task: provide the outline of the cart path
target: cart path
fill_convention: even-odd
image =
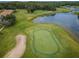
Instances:
[[[16,38],[16,46],[3,57],[6,58],[17,58],[22,57],[23,53],[24,54],[26,47],[26,36],[22,35],[17,35]]]

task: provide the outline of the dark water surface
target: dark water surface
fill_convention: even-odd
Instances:
[[[33,20],[34,23],[48,23],[57,24],[66,28],[67,30],[67,28],[72,32],[76,35],[74,36],[77,36],[79,39],[79,21],[78,16],[71,13],[57,13],[53,16],[47,16],[39,17]]]

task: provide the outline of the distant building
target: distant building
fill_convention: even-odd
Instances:
[[[5,17],[9,15],[13,15],[11,14],[15,11],[13,10],[5,10],[1,12],[0,15],[0,24],[7,25],[7,26],[11,24],[12,23],[11,20],[6,20]]]
[[[4,10],[4,11],[0,13],[0,15],[4,16],[8,15],[11,15],[14,11],[15,10]]]

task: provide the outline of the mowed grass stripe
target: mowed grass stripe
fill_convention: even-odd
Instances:
[[[53,38],[49,31],[41,29],[39,30],[35,30],[34,34],[33,35],[33,43],[35,50],[38,50],[38,52],[49,54],[50,54],[54,53],[58,51],[58,47],[56,43],[54,42],[56,42],[54,36]]]
[[[0,57],[2,57],[5,53],[7,53],[15,44],[13,39],[10,39],[10,37],[13,37],[9,35],[9,33],[4,34],[2,36],[5,35],[6,37],[2,37],[0,38],[2,40],[0,41],[0,52],[2,52],[0,53]],[[10,36],[10,37],[9,36]],[[3,53],[4,52],[4,53]]]
[[[79,57],[79,44],[75,41],[75,38],[71,35],[65,30],[59,26],[54,24],[39,24],[29,28],[29,29],[25,30],[28,31],[27,34],[29,34],[29,38],[30,38],[30,44],[31,44],[31,48],[30,49],[32,49],[32,51],[34,55],[32,55],[37,57]],[[57,42],[59,44],[59,47],[58,50],[56,54],[45,54],[44,52],[45,52],[44,49],[41,48],[41,50],[43,50],[43,51],[41,51],[41,53],[39,52],[40,46],[39,45],[36,45],[36,47],[38,47],[39,48],[38,51],[34,50],[35,48],[34,48],[35,46],[33,46],[33,42],[32,42],[33,40],[37,39],[36,43],[39,43],[42,46],[40,43],[42,42],[45,43],[45,39],[47,39],[48,36],[50,37],[52,35],[53,38],[52,39],[54,38],[57,41],[53,43],[56,43]],[[44,38],[43,36],[47,34],[44,33],[45,31],[50,31],[51,34],[50,35],[45,36],[45,39]],[[33,33],[34,30],[36,33],[39,33],[39,34],[35,34]],[[43,38],[42,40],[44,39],[44,41],[39,41],[40,39]],[[33,38],[33,35],[35,35],[36,36],[36,38]],[[40,32],[40,30],[44,30],[41,33],[39,33]],[[47,46],[47,43],[46,43],[46,46]],[[40,37],[42,37],[40,38]],[[48,39],[49,40],[49,39]],[[47,48],[47,47],[46,47]],[[37,48],[36,48],[37,49]],[[44,52],[43,51],[44,51]],[[44,54],[43,53],[44,53]],[[74,54],[75,53],[75,54]]]
[[[54,32],[46,29],[40,29],[42,28],[38,29],[34,29],[34,30],[31,34],[32,37],[33,35],[32,39],[33,37],[32,42],[31,46],[32,44],[33,53],[40,57],[52,57],[50,56],[54,57],[56,54],[61,53],[59,52],[65,49],[62,45],[62,44],[59,40],[59,39],[55,34]]]
[[[37,28],[35,29],[30,33],[30,37],[32,38],[31,42],[31,46],[33,54],[40,57],[51,57],[51,55],[55,55],[59,50],[59,46],[58,45],[55,41],[55,38],[53,37],[52,36],[50,33],[51,32],[45,29],[41,29],[41,27],[38,31],[38,28]],[[39,30],[40,32],[41,30],[40,35],[38,35]],[[37,32],[37,34],[35,36],[34,33]],[[36,37],[38,38],[34,38],[34,36]],[[44,37],[43,38],[43,36],[44,36]],[[47,37],[47,38],[46,39],[46,37]],[[41,39],[42,39],[42,40],[41,41]],[[35,43],[35,41],[36,41],[36,42]],[[38,44],[35,44],[36,43]]]
[[[13,26],[7,28],[3,28],[5,29],[1,32],[4,34],[0,34],[0,57],[3,57],[5,54],[6,53],[9,51],[15,46],[16,42],[15,43],[16,40],[15,39],[16,35],[23,33],[21,34],[25,34],[25,29],[27,29],[27,28],[32,26],[37,24],[33,24],[31,21],[27,21],[35,17],[36,16],[42,14],[41,15],[46,13],[47,15],[47,12],[50,12],[48,11],[41,11],[41,13],[38,11],[39,12],[35,12],[31,14],[27,13],[27,10],[25,9],[17,9],[15,13],[14,14],[16,17],[16,24]],[[24,56],[22,57],[26,56],[24,57],[28,57],[29,56],[25,54]],[[27,54],[27,51],[26,52]],[[28,52],[29,52],[29,51],[28,50]],[[29,55],[30,55],[30,54],[29,53]]]

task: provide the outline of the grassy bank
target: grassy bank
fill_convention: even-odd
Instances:
[[[67,47],[70,43],[71,45],[71,47],[70,48],[74,47],[73,50],[74,48],[74,51],[79,48],[77,48],[78,46],[78,44],[73,42],[72,39],[74,39],[67,34],[69,33],[67,33],[62,29],[56,26],[47,24],[48,25],[44,24],[46,25],[40,24],[42,25],[32,23],[31,20],[32,20],[36,17],[46,15],[53,13],[52,11],[46,11],[38,10],[33,13],[29,14],[26,10],[22,9],[17,9],[15,14],[14,12],[15,17],[16,15],[16,24],[13,26],[6,28],[1,32],[4,33],[0,35],[0,57],[3,57],[4,55],[5,54],[9,51],[14,47],[16,43],[15,44],[15,39],[16,35],[22,33],[28,35],[29,31],[31,31],[31,28],[29,27],[33,27],[34,28],[35,27],[36,28],[40,27],[38,28],[52,29],[54,29],[50,31],[54,31],[53,30],[57,33],[59,34],[56,34],[60,41],[61,39],[60,40],[59,35],[62,39],[62,43],[63,42],[65,42],[65,43],[64,45],[68,42],[68,44]],[[32,55],[32,53],[29,48],[31,46],[28,46],[24,55],[22,56],[25,57],[34,57],[36,56]],[[30,37],[28,37],[28,41],[27,44],[29,44]],[[68,41],[67,41],[66,42],[64,40],[65,38],[65,40],[68,39]],[[77,47],[74,46],[76,45]],[[39,26],[36,26],[37,25]],[[74,54],[73,55],[74,57]]]
[[[30,13],[25,14],[27,15],[26,18],[27,16],[27,20],[32,21],[34,18],[47,15],[55,14],[55,12],[53,11],[45,11],[41,10],[37,10],[33,13],[28,14]]]
[[[50,11],[40,11],[42,10],[38,11],[35,11],[35,12],[31,14],[27,13],[27,11],[23,9],[19,10],[21,9],[17,9],[15,14],[14,14],[16,17],[16,24],[13,26],[6,28],[0,33],[1,35],[0,36],[0,57],[1,57],[6,53],[12,49],[13,46],[14,48],[15,44],[15,37],[16,35],[21,33],[25,34],[24,30],[25,32],[25,28],[26,29],[34,25],[35,25],[37,24],[33,24],[31,21],[27,21],[32,19],[34,19],[32,18],[39,16],[37,15],[42,15],[47,14],[52,12]],[[1,34],[1,33],[2,33],[3,34]]]
[[[73,12],[74,14],[79,16],[79,12]]]
[[[56,12],[59,13],[63,13],[70,12],[72,10],[65,8],[56,8]]]
[[[79,55],[79,50],[78,52],[79,47],[79,44],[75,41],[74,37],[73,37],[66,31],[62,28],[56,25],[50,24],[38,24],[36,25],[31,27],[27,29],[26,28],[26,32],[28,36],[28,44],[26,45],[28,45],[25,53],[23,57],[78,57]],[[41,49],[44,50],[44,51],[40,53],[39,51],[41,51]],[[57,49],[55,50],[53,50],[52,47],[50,47],[52,46],[55,48],[53,49]],[[46,53],[47,52],[49,51],[49,53],[47,55]],[[33,43],[33,41],[35,45],[36,44],[34,47]],[[55,55],[53,52],[56,52]],[[52,42],[53,39],[54,42]],[[47,44],[45,45],[45,42]],[[50,50],[52,49],[52,50],[54,51],[52,51]],[[36,36],[35,34],[36,31]],[[49,45],[51,46],[49,46],[47,45]],[[46,46],[47,46],[46,48],[45,46]],[[50,51],[52,52],[50,53],[50,52]],[[42,31],[44,32],[41,32]],[[48,34],[45,34],[46,33]],[[45,36],[46,35],[48,36]],[[34,50],[35,49],[37,50]],[[46,52],[45,51],[46,49]]]

